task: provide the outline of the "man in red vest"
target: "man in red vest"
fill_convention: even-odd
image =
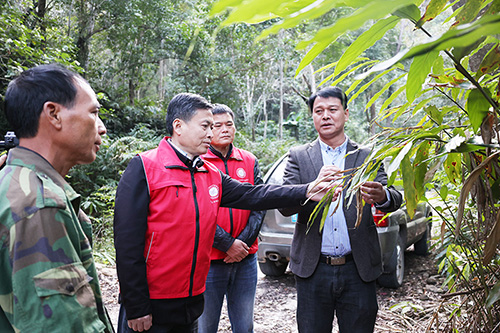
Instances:
[[[257,280],[257,267],[256,254],[258,246],[257,238],[265,212],[244,210],[220,207],[218,213],[216,234],[211,256],[211,262],[206,284],[204,311],[198,322],[199,328],[199,333],[217,333],[220,315],[224,297],[226,296],[229,317],[233,332],[253,332],[253,311]],[[213,137],[210,148],[203,158],[213,164],[220,170],[232,178],[244,183],[257,184],[263,184],[256,157],[250,152],[234,147],[233,142],[236,131],[233,112],[228,106],[221,104],[215,104],[212,110],[214,117]]]
[[[172,99],[167,108],[166,127],[171,136],[163,138],[157,148],[140,154],[134,157],[123,174],[117,189],[115,204],[114,231],[117,271],[120,285],[121,303],[118,332],[129,332],[149,330],[153,332],[197,332],[197,318],[203,313],[205,284],[210,265],[210,256],[215,234],[217,215],[220,206],[244,209],[268,209],[302,204],[307,198],[318,201],[331,186],[325,181],[314,187],[314,183],[288,186],[264,185],[255,186],[247,183],[241,183],[222,173],[211,163],[204,161],[199,157],[207,152],[213,137],[212,128],[213,124],[212,105],[199,95],[182,93]],[[318,178],[331,174],[331,170],[325,168]]]

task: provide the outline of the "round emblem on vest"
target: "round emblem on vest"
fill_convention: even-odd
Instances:
[[[219,189],[217,185],[213,185],[208,188],[209,195],[212,199],[216,199],[218,197],[219,193]]]
[[[246,171],[242,168],[238,168],[236,171],[237,176],[240,178],[245,178],[246,176]]]

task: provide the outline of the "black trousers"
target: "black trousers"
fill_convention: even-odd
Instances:
[[[320,263],[311,277],[303,278],[296,276],[297,296],[297,317],[298,329],[300,333],[331,333],[334,318],[336,314],[340,333],[373,332],[378,308],[376,293],[376,285],[375,281],[367,283],[361,280],[356,268],[354,261],[350,261],[343,265],[332,266],[325,263]]]

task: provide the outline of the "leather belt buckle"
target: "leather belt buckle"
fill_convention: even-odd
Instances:
[[[338,257],[326,256],[325,259],[326,259],[326,263],[333,266],[339,265],[343,265],[346,263],[346,259],[344,256],[340,257]]]

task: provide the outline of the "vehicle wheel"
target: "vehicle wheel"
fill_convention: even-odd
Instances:
[[[262,273],[268,276],[276,277],[280,276],[284,274],[287,268],[288,264],[288,262],[280,262],[270,261],[270,260],[266,258],[264,262],[259,262],[259,267]]]
[[[431,235],[431,228],[432,226],[430,221],[429,223],[428,221],[426,230],[420,240],[414,243],[414,250],[415,254],[420,255],[427,255],[429,254]]]
[[[386,273],[382,274],[378,279],[378,283],[383,287],[394,288],[398,288],[402,285],[404,276],[404,259],[405,243],[400,234],[393,254],[389,267],[394,267],[393,271]]]

